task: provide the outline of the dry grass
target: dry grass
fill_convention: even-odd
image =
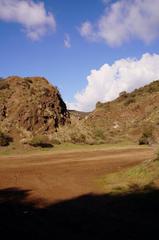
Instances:
[[[83,120],[79,120],[79,119],[73,116],[71,119],[71,124],[72,125],[68,124],[64,126],[61,126],[59,127],[57,132],[53,134],[52,138],[55,140],[55,139],[62,143],[66,143],[83,144],[95,144],[96,142],[94,141],[92,132],[89,127],[88,127],[85,125]]]
[[[154,143],[159,141],[159,120],[158,115],[159,109],[158,105],[159,95],[159,81],[156,81],[142,88],[136,90],[131,93],[128,93],[123,96],[122,95],[113,101],[105,103],[97,103],[95,111],[91,113],[86,121],[86,124],[93,128],[101,129],[105,137],[105,142],[114,142],[128,139],[134,142],[139,143],[140,138],[141,138],[140,142]],[[142,138],[141,137],[143,133],[144,134]],[[146,138],[145,135],[145,130],[146,132]]]
[[[127,170],[123,170],[115,173],[109,174],[99,180],[99,183],[106,192],[119,193],[123,193],[133,191],[136,189],[143,189],[147,186],[154,185],[154,183],[158,178],[159,180],[159,161],[155,161],[151,160],[149,162],[145,162],[137,166],[131,168]]]
[[[38,147],[36,148],[31,146],[27,144],[21,144],[17,142],[14,142],[9,145],[10,146],[2,147],[0,149],[0,156],[5,156],[20,155],[40,154],[52,154],[55,152],[66,152],[83,151],[81,152],[87,151],[91,151],[111,149],[118,149],[141,148],[147,148],[147,146],[140,146],[135,144],[131,144],[128,142],[124,142],[116,144],[96,144],[92,145],[88,144],[75,144],[66,142],[61,144],[57,144],[52,148],[42,148]]]

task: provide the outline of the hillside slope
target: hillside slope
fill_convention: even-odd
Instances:
[[[96,109],[86,117],[85,124],[91,128],[97,131],[100,136],[107,142],[116,142],[124,140],[129,140],[138,141],[139,139],[150,142],[154,142],[159,140],[159,81],[155,81],[139,89],[137,89],[131,93],[122,92],[118,98],[113,101],[105,103],[98,102],[96,105]]]
[[[25,78],[15,77],[9,77],[0,81],[0,129],[15,136],[19,136],[24,137],[30,134],[34,135],[41,134],[46,134],[55,132],[59,125],[63,125],[67,122],[69,122],[69,113],[64,102],[63,101],[57,88],[52,86],[45,78],[37,77]]]

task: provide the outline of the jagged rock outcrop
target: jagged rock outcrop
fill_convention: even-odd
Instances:
[[[64,125],[69,122],[69,113],[63,100],[57,88],[52,86],[45,78],[37,77],[30,77],[24,78],[13,76],[15,77],[9,77],[0,81],[0,129],[6,132],[11,133],[22,136],[28,134],[36,135],[37,134],[44,134],[51,133],[55,132],[60,125]]]

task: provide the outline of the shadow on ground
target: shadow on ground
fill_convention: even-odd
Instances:
[[[136,188],[132,191],[124,195],[92,195],[92,194],[81,196],[77,198],[53,204],[43,208],[36,207],[36,202],[28,202],[27,198],[29,194],[30,190],[22,190],[13,188],[0,190],[0,235],[1,239],[72,239],[76,240],[81,239],[118,239],[120,238],[129,240],[140,239],[153,239],[153,236],[158,235],[159,205],[159,190],[150,187],[141,191]]]

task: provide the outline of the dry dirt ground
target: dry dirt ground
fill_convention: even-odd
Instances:
[[[130,240],[149,239],[155,239],[158,234],[159,204],[159,189],[152,187],[147,188],[143,191],[134,191],[129,193],[116,195],[104,193],[103,189],[99,189],[99,183],[97,179],[106,174],[115,171],[140,163],[140,162],[154,158],[152,148],[128,148],[122,149],[109,149],[94,151],[80,151],[57,153],[42,153],[38,155],[31,154],[26,156],[9,157],[0,157],[0,239],[33,240],[44,240],[51,239],[58,240],[62,239],[77,240],[89,239],[93,240],[114,239]]]
[[[45,154],[44,153],[36,155],[20,156],[10,156],[0,157],[0,189],[16,188],[19,189],[29,190],[29,199],[41,199],[40,204],[44,204],[56,202],[62,200],[71,199],[83,195],[91,193],[103,193],[97,183],[97,179],[108,173],[116,171],[126,167],[132,166],[153,157],[153,149],[149,147],[145,148],[134,148],[118,149],[111,149],[92,151],[81,151]]]

